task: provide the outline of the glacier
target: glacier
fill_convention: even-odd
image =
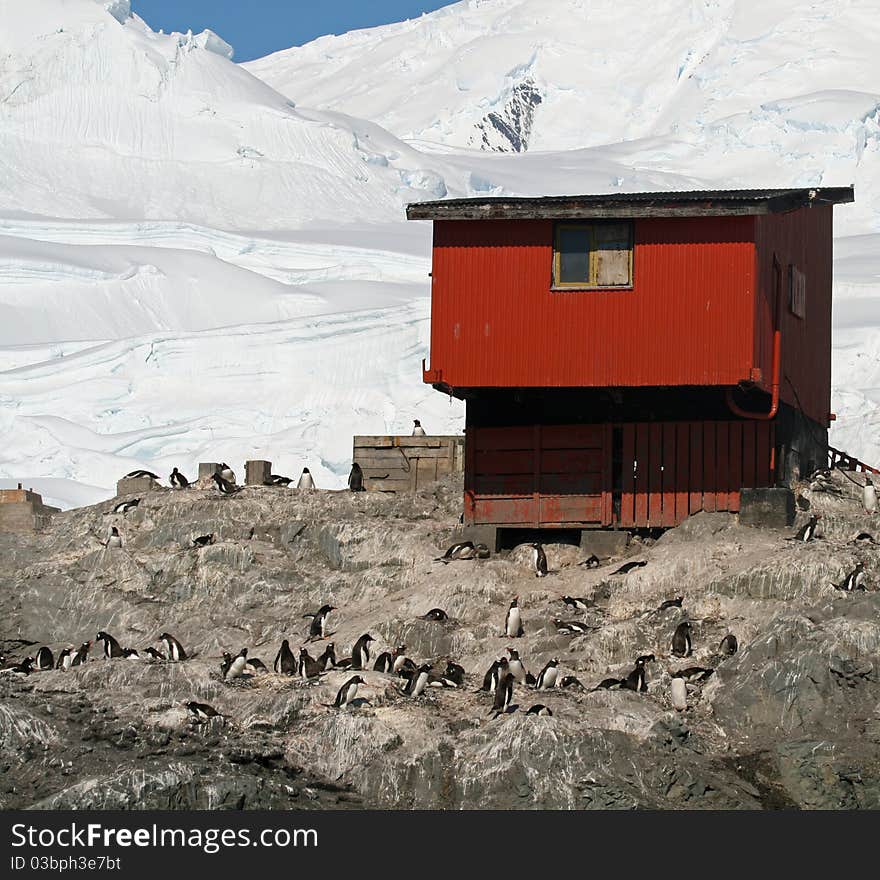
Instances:
[[[271,459],[275,471],[295,475],[307,465],[321,487],[342,487],[349,468],[352,434],[406,432],[415,417],[437,434],[461,431],[463,407],[421,383],[421,359],[429,358],[430,226],[403,221],[406,202],[444,197],[763,186],[856,185],[856,204],[836,209],[832,443],[870,462],[880,463],[880,60],[880,27],[871,1],[699,0],[465,0],[407,22],[327,37],[238,66],[221,35],[156,33],[122,0],[0,0],[0,463],[0,485],[29,484],[63,507],[112,496],[117,477],[136,467],[193,473],[199,460]]]

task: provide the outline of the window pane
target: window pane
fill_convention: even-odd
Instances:
[[[560,227],[557,232],[557,246],[559,254],[559,276],[556,282],[563,283],[589,283],[589,262],[590,232],[589,228],[565,227]]]

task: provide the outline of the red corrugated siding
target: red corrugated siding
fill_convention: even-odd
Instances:
[[[634,284],[630,290],[552,292],[551,287],[552,221],[435,221],[434,246],[430,367],[436,380],[455,387],[525,387],[731,385],[749,377],[753,363],[755,246],[753,217],[647,219],[635,221]]]
[[[755,335],[755,364],[762,369],[762,387],[770,391],[773,324],[774,320],[773,257],[777,256],[782,268],[783,317],[782,326],[782,361],[783,375],[780,391],[782,401],[802,410],[820,424],[827,427],[830,408],[832,280],[832,207],[817,207],[784,214],[775,214],[757,217],[755,224],[757,284]],[[791,263],[806,275],[806,310],[804,319],[796,317],[789,309],[788,271]]]
[[[541,527],[583,526],[662,527],[675,526],[689,515],[702,511],[738,511],[741,488],[773,485],[772,453],[775,429],[771,422],[694,421],[690,422],[627,423],[618,425],[566,426],[469,427],[465,479],[465,523]],[[622,460],[618,515],[614,515],[614,482],[611,466],[613,429],[622,431]]]

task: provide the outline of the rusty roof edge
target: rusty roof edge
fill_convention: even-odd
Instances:
[[[574,217],[705,216],[746,215],[784,212],[802,207],[850,203],[855,200],[853,186],[752,190],[683,191],[533,197],[490,197],[442,200],[414,203],[407,205],[407,219],[566,219]]]

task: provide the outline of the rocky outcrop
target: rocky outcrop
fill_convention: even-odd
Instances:
[[[142,650],[166,630],[178,636],[192,657],[183,663],[93,659],[79,668],[21,676],[0,673],[0,808],[15,808],[430,808],[593,809],[876,808],[880,803],[880,627],[880,546],[851,539],[862,530],[880,534],[880,521],[863,514],[843,479],[839,496],[805,492],[825,522],[825,537],[807,546],[785,539],[791,533],[743,527],[729,514],[700,514],[656,540],[633,539],[625,559],[648,562],[627,574],[615,574],[623,559],[604,560],[597,570],[577,566],[584,551],[564,543],[546,545],[550,575],[534,578],[524,547],[478,561],[435,562],[456,532],[461,487],[452,480],[406,496],[251,487],[228,499],[202,489],[152,492],[127,516],[111,514],[112,503],[58,514],[45,533],[0,540],[7,566],[0,576],[0,650],[17,659],[48,643],[55,652],[109,630],[121,644]],[[325,643],[307,643],[308,614],[326,602],[338,607],[327,620],[340,659],[366,631],[375,638],[374,653],[402,643],[416,662],[460,662],[469,673],[463,688],[433,687],[416,700],[404,695],[400,678],[367,669],[355,705],[336,710],[331,703],[351,671],[339,668],[308,682],[268,672],[224,682],[218,668],[221,653],[246,647],[270,668],[281,638],[318,656]],[[478,692],[485,670],[510,645],[534,674],[555,656],[562,675],[575,675],[583,687],[541,691],[516,684],[513,711],[491,718],[491,696]],[[640,654],[656,655],[647,666],[647,692],[593,688],[605,679],[625,677]],[[831,586],[859,559],[866,564],[868,590],[848,595]],[[673,708],[669,689],[675,674],[694,667],[714,670],[702,681],[688,672],[684,712]],[[678,658],[671,653],[672,632],[685,619],[691,621],[694,655]],[[525,633],[515,640],[502,634],[506,608],[518,595]],[[212,705],[225,717],[197,724],[184,705],[191,700]],[[123,548],[105,550],[98,541],[112,522],[121,530]],[[555,618],[586,624],[585,634],[558,633]],[[729,631],[740,640],[736,655],[721,655],[718,645]],[[560,599],[565,595],[589,599],[587,611],[572,611]],[[192,536],[214,533],[215,544],[193,548]],[[422,619],[435,606],[448,612],[445,622]],[[526,714],[535,702],[549,706],[552,717]],[[680,595],[683,605],[659,606]]]

